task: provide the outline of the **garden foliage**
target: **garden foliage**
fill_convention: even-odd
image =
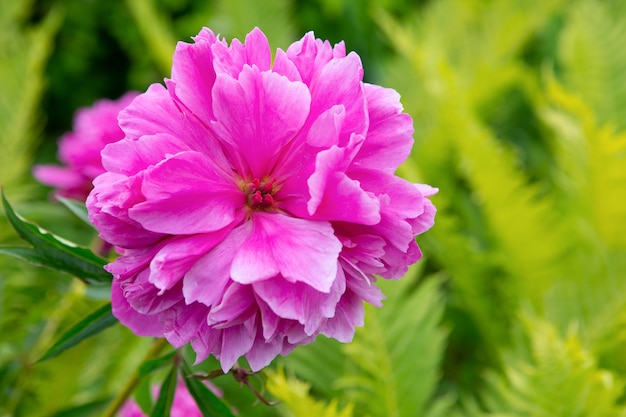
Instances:
[[[322,338],[274,362],[264,373],[244,380],[276,406],[261,405],[248,385],[225,375],[211,381],[224,392],[222,401],[205,395],[205,406],[225,415],[223,403],[245,416],[309,416],[383,416],[626,416],[626,202],[626,81],[626,3],[619,0],[530,0],[526,1],[432,0],[420,4],[406,0],[365,1],[295,0],[250,1],[145,0],[74,2],[0,0],[0,181],[15,212],[66,239],[88,247],[95,232],[63,205],[45,201],[48,190],[36,185],[29,172],[33,162],[53,162],[57,137],[70,128],[73,111],[102,97],[115,98],[130,89],[142,91],[167,75],[176,40],[187,40],[204,24],[231,40],[259,25],[274,45],[285,47],[309,30],[333,43],[345,38],[347,48],[362,55],[366,80],[397,89],[416,127],[413,154],[397,173],[411,181],[431,184],[441,191],[432,198],[438,210],[433,229],[417,238],[425,256],[401,281],[380,283],[387,297],[382,308],[366,308],[365,324],[348,345]],[[107,285],[89,285],[63,274],[4,256],[0,257],[0,415],[29,416],[102,415],[127,393],[146,410],[162,411],[150,397],[150,386],[175,384],[175,376],[220,368],[213,358],[191,369],[189,352],[171,356],[171,348],[134,336],[120,325],[107,326]],[[39,361],[57,341],[84,333],[85,318],[94,313],[95,334],[53,358]],[[3,217],[0,230],[2,247],[28,247]],[[190,391],[204,388],[191,382]]]

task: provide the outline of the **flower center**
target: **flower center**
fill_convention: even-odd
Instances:
[[[275,207],[275,201],[273,195],[276,190],[275,183],[275,179],[267,179],[259,180],[258,178],[254,178],[253,180],[245,184],[244,191],[246,194],[246,203],[249,208],[255,210],[267,210]]]

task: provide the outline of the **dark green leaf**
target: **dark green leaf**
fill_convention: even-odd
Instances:
[[[163,356],[152,360],[146,361],[140,365],[138,373],[139,378],[143,378],[152,372],[170,363],[176,354],[176,351],[173,351]]]
[[[82,417],[94,415],[101,413],[105,409],[106,405],[110,402],[110,398],[98,400],[63,410],[54,414],[52,417]]]
[[[182,362],[184,381],[190,393],[195,400],[198,407],[204,417],[234,417],[234,414],[230,410],[227,405],[222,402],[205,384],[193,378],[191,369],[183,360]]]
[[[161,386],[158,399],[152,412],[149,416],[153,417],[169,417],[171,408],[175,394],[178,374],[178,367],[174,364]]]
[[[149,415],[154,405],[154,399],[152,393],[152,388],[150,378],[143,378],[135,390],[134,397],[135,400],[145,415]]]
[[[78,246],[43,229],[19,216],[13,209],[2,192],[2,197],[7,219],[22,238],[33,245],[33,248],[2,248],[2,253],[32,262],[37,265],[42,265],[58,271],[73,275],[90,284],[107,284],[111,282],[111,275],[102,268],[108,262],[94,254],[89,249]]]
[[[96,229],[94,225],[90,221],[88,217],[88,211],[84,203],[75,200],[69,199],[63,197],[57,196],[57,200],[63,204],[66,207],[75,215],[81,220],[92,228]]]
[[[44,355],[39,362],[52,358],[82,341],[117,323],[117,319],[112,315],[111,304],[107,304],[96,311],[74,326],[63,335]]]

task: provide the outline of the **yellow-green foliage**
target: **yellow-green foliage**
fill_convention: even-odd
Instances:
[[[584,347],[574,326],[563,337],[554,326],[544,320],[528,317],[522,320],[529,345],[529,357],[524,359],[520,353],[505,355],[507,359],[503,371],[505,375],[491,374],[489,379],[493,392],[485,399],[492,416],[517,416],[540,417],[567,416],[594,417],[609,417],[626,416],[626,408],[618,404],[624,389],[624,381],[612,372],[601,368],[593,354]]]
[[[37,126],[41,119],[39,104],[45,83],[44,74],[45,65],[52,48],[52,40],[61,20],[59,9],[49,13],[44,21],[35,26],[28,25],[25,20],[30,1],[17,2],[9,0],[0,0],[0,25],[2,29],[0,35],[0,183],[14,193],[21,192],[24,196],[24,178],[29,171],[33,156],[33,152],[40,130]]]
[[[322,338],[276,361],[282,368],[268,371],[268,398],[281,400],[279,407],[250,406],[252,394],[216,378],[228,402],[248,416],[356,416],[497,417],[625,416],[626,406],[626,178],[626,2],[619,0],[451,0],[362,2],[319,0],[228,1],[176,0],[110,0],[120,6],[112,21],[127,22],[111,29],[130,56],[128,78],[143,81],[153,74],[166,75],[175,36],[194,34],[206,23],[226,38],[241,37],[255,25],[264,29],[273,45],[284,47],[310,29],[322,37],[354,40],[345,46],[362,54],[367,80],[397,89],[415,124],[415,146],[411,157],[397,172],[411,180],[431,184],[441,190],[433,199],[438,211],[434,228],[417,239],[425,255],[421,263],[399,282],[378,282],[387,296],[382,309],[366,306],[365,324],[349,345]],[[86,344],[55,362],[19,373],[19,365],[39,352],[44,344],[95,303],[84,292],[53,277],[48,281],[31,269],[10,267],[2,272],[12,277],[19,271],[22,281],[0,281],[2,300],[0,359],[0,412],[27,415],[45,402],[49,416],[66,405],[82,405],[116,394],[115,386],[134,368],[143,345],[118,328],[100,344]],[[51,8],[37,24],[23,17],[31,2],[0,1],[1,42],[0,77],[0,173],[3,184],[21,184],[27,174],[38,129],[39,102],[44,82],[44,66],[60,21],[59,9]],[[74,372],[46,391],[47,377],[66,368]],[[335,18],[326,26],[310,27],[309,22],[322,22]],[[59,311],[74,312],[61,321]],[[89,362],[90,355],[98,355],[98,363]]]
[[[434,200],[439,209],[436,225],[426,237],[426,253],[432,254],[450,280],[449,307],[470,321],[478,338],[471,341],[455,321],[450,338],[452,352],[475,351],[467,364],[503,370],[505,376],[499,380],[500,403],[473,402],[476,415],[487,412],[510,416],[620,415],[623,385],[606,383],[623,379],[626,368],[622,353],[626,312],[626,187],[626,133],[623,128],[626,99],[624,84],[626,25],[624,3],[588,1],[537,1],[517,2],[444,0],[432,2],[417,14],[395,18],[379,10],[375,17],[399,55],[388,68],[386,82],[399,90],[416,123],[416,147],[411,160],[419,168],[400,171],[441,188]],[[563,383],[538,350],[530,361],[522,356],[521,339],[514,336],[524,329],[529,335],[539,351],[554,349],[554,361],[562,354],[560,366],[573,368]],[[456,379],[463,398],[487,398],[494,384],[481,388],[481,374],[476,368],[466,382]],[[519,311],[532,311],[537,319],[521,325]],[[578,329],[575,337],[557,338],[573,327]],[[592,411],[594,397],[605,406]]]
[[[326,404],[322,401],[317,400],[309,395],[310,385],[293,377],[286,377],[284,369],[280,368],[276,370],[268,372],[269,379],[267,383],[267,388],[270,394],[277,399],[280,403],[277,408],[284,417],[306,417],[310,416],[323,417],[353,417],[353,407],[351,403],[340,409],[336,398]]]

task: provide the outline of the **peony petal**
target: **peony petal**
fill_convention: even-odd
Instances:
[[[337,259],[342,246],[334,234],[330,223],[299,219],[279,214],[256,212],[251,219],[252,229],[249,236],[237,251],[232,263],[231,272],[232,279],[243,284],[265,280],[279,273],[289,282],[302,282],[321,292],[329,293],[337,273]]]
[[[424,204],[426,200],[418,188],[413,184],[402,178],[395,176],[391,173],[367,168],[353,167],[348,172],[349,176],[360,183],[363,189],[380,197],[385,196],[386,203],[381,205],[381,211],[395,215],[404,219],[410,218],[414,218],[422,214],[424,210]]]
[[[71,198],[83,199],[91,186],[91,180],[78,172],[74,169],[55,165],[38,165],[33,168],[33,175],[40,183],[60,189],[60,194]],[[86,190],[86,185],[89,187]]]
[[[221,351],[219,357],[222,369],[227,374],[239,357],[245,355],[252,348],[256,334],[250,331],[250,326],[246,326],[243,324],[223,329]],[[255,320],[253,317],[251,320]]]
[[[266,71],[270,69],[272,59],[270,46],[266,36],[257,26],[251,32],[246,35],[244,46],[246,57],[246,64],[251,65],[249,66],[255,65],[262,71]]]
[[[345,109],[345,116],[340,135],[340,146],[346,146],[352,134],[365,134],[368,127],[368,119],[367,110],[362,84],[363,71],[360,59],[355,53],[350,53],[347,57],[339,59],[333,59],[324,66],[317,77],[311,81],[311,120],[315,120],[323,112],[335,105],[343,105]]]
[[[307,205],[308,213],[316,219],[343,221],[365,224],[377,224],[380,220],[380,205],[377,198],[363,190],[359,183],[346,175],[343,170],[350,158],[350,153],[347,149],[334,146],[329,149],[319,153],[316,162],[316,170],[309,178],[307,182],[311,197]]]
[[[244,322],[257,312],[256,300],[251,287],[247,285],[242,285],[235,282],[230,285],[226,290],[220,303],[212,308],[206,322],[214,328],[225,328],[240,324]]]
[[[125,326],[132,330],[137,336],[156,337],[163,337],[163,329],[158,320],[158,315],[146,315],[138,313],[127,301],[119,284],[114,281],[112,285],[111,297],[112,311],[113,315]]]
[[[201,120],[207,122],[213,118],[211,99],[211,93],[216,76],[213,66],[213,60],[212,45],[219,42],[211,30],[205,28],[193,39],[195,43],[178,42],[174,53],[171,77],[176,86],[176,96]]]
[[[328,337],[334,338],[343,343],[348,343],[352,341],[355,333],[355,327],[363,326],[364,322],[364,313],[363,302],[361,298],[351,291],[347,291],[338,303],[335,316],[325,321],[321,329],[320,333]]]
[[[245,194],[235,186],[234,179],[225,177],[226,174],[220,171],[219,167],[214,166],[207,156],[194,152],[183,152],[161,162],[153,169],[146,173],[142,186],[142,191],[147,200],[129,209],[129,216],[142,225],[145,229],[160,233],[179,234],[205,233],[219,230],[241,218],[237,210],[245,205]]]
[[[285,157],[279,153],[301,128],[307,118],[310,104],[310,95],[305,85],[300,82],[289,81],[286,77],[270,72],[259,73],[258,69],[245,66],[238,79],[219,74],[213,93],[214,112],[217,120],[211,125],[219,137],[234,148],[242,162],[237,168],[241,175],[250,175],[252,179],[270,175],[278,156]]]
[[[204,361],[212,353],[219,354],[221,347],[222,336],[223,332],[220,330],[214,330],[208,327],[205,320],[198,329],[196,334],[190,342],[193,349],[196,354],[196,358],[193,364],[198,364]]]
[[[150,273],[148,281],[162,291],[172,288],[191,268],[199,258],[223,241],[224,237],[229,233],[230,229],[225,228],[217,232],[172,238],[154,255],[150,265]]]
[[[269,341],[265,341],[263,338],[257,337],[253,346],[246,355],[246,358],[250,367],[253,372],[259,371],[270,364],[277,355],[281,353],[283,346],[283,339],[276,339]]]
[[[182,346],[192,340],[202,325],[206,320],[208,309],[206,306],[196,303],[187,306],[184,302],[180,302],[160,315],[160,319],[163,324],[164,335],[170,344],[177,348]]]
[[[339,136],[345,117],[345,107],[342,105],[335,105],[320,114],[311,126],[308,132],[306,142],[314,147],[327,148],[339,144]]]
[[[221,301],[228,283],[231,281],[230,276],[230,271],[233,258],[236,251],[243,243],[250,232],[251,224],[247,222],[231,231],[222,242],[198,260],[195,264],[185,276],[183,280],[183,293],[187,303],[198,302],[210,306],[217,304]]]
[[[171,93],[160,84],[152,84],[145,93],[138,96],[123,110],[118,115],[119,124],[128,139],[136,140],[143,136],[159,134],[168,134],[195,150],[207,152],[211,152],[216,149],[204,122],[191,112],[186,110],[184,105],[173,98]],[[124,154],[119,156],[124,158]]]
[[[276,53],[272,70],[273,71],[288,78],[291,81],[302,81],[300,74],[294,63],[290,60],[287,55],[282,49],[278,48]]]
[[[409,222],[412,228],[412,232],[417,235],[422,233],[430,229],[434,224],[434,220],[436,212],[436,208],[430,200],[426,199],[424,202],[424,211],[421,215],[414,219],[410,219]]]
[[[168,291],[161,291],[148,281],[149,270],[144,270],[132,281],[121,283],[120,286],[123,290],[124,296],[130,305],[141,314],[151,315],[160,313],[170,308],[179,302],[183,300],[182,294],[180,293],[181,285],[176,286]]]
[[[333,57],[340,58],[345,56],[345,48],[342,41],[333,48],[328,41],[322,41],[315,38],[313,32],[307,32],[302,39],[290,45],[286,52],[287,57],[292,61],[299,71],[302,81],[309,85],[319,72]]]
[[[131,176],[136,174],[150,166],[155,165],[162,160],[168,155],[175,154],[189,149],[189,147],[170,135],[166,134],[144,135],[137,140],[124,139],[106,146],[101,152],[103,165],[109,171]]]
[[[128,217],[128,208],[132,206],[143,199],[140,189],[141,177],[133,177],[129,178],[123,175],[108,172],[101,175],[94,180],[94,188],[88,197],[86,203],[88,209],[90,221],[96,226],[102,239],[116,246],[127,248],[137,248],[156,243],[162,238],[162,234],[145,230],[136,222]]]
[[[300,324],[304,325],[304,330],[307,335],[311,335],[317,332],[324,319],[334,316],[336,306],[345,289],[345,278],[342,270],[338,269],[336,278],[331,289],[328,293],[322,293],[300,282],[290,283],[277,278],[270,280],[258,282],[253,285],[255,292],[272,310],[277,316],[283,319],[297,320]]]
[[[365,83],[364,88],[369,117],[369,127],[367,138],[355,160],[356,164],[372,169],[382,170],[392,174],[397,168],[409,155],[414,141],[412,137],[414,132],[412,118],[407,114],[402,112],[399,94],[394,90]]]

